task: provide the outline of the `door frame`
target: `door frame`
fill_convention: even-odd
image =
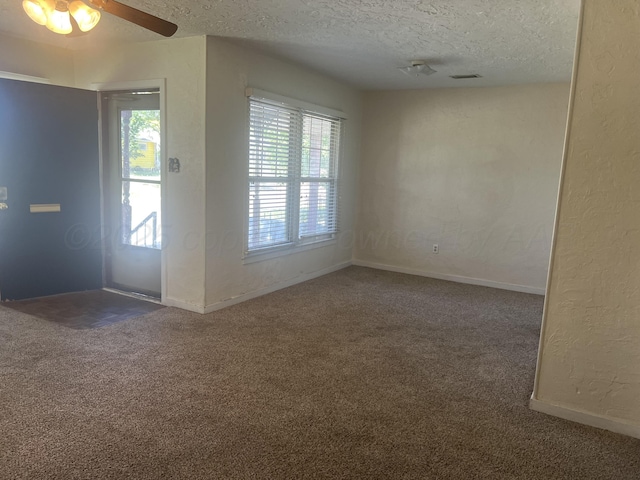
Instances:
[[[99,139],[101,214],[101,227],[103,270],[103,285],[106,285],[107,252],[106,248],[107,240],[105,236],[113,232],[106,232],[107,219],[105,217],[105,203],[106,199],[104,171],[105,162],[103,148],[104,142],[109,140],[103,137],[104,126],[103,121],[102,102],[99,93],[117,91],[155,89],[159,90],[161,132],[162,147],[160,156],[161,168],[161,226],[169,225],[169,221],[167,209],[168,157],[166,102],[166,78],[146,80],[99,83],[90,83],[90,89],[98,92],[97,98],[99,114]],[[161,303],[164,304],[167,297],[167,254],[166,243],[163,238],[161,250]]]

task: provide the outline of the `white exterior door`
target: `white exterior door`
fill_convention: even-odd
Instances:
[[[161,203],[162,167],[162,148],[159,95],[157,91],[102,93],[104,181],[103,190],[105,194],[105,236],[107,240],[105,261],[106,281],[108,286],[122,290],[140,293],[160,298],[161,290],[161,258],[162,238],[161,234],[162,218]]]

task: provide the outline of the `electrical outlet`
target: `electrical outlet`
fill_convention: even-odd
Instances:
[[[434,254],[438,254],[439,252],[439,248],[438,244],[433,244],[433,252]]]

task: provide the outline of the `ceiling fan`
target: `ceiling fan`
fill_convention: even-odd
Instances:
[[[113,0],[22,0],[23,8],[29,17],[35,22],[46,27],[53,32],[63,34],[77,34],[90,31],[100,20],[100,11],[104,11],[166,37],[172,36],[177,30],[177,25],[155,16]]]

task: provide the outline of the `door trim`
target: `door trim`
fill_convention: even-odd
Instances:
[[[166,98],[166,78],[158,79],[100,83],[91,83],[89,88],[98,92],[106,92],[126,90],[159,89],[159,94],[162,144],[161,155],[161,170],[162,174],[161,191],[161,224],[167,226],[170,221],[167,209],[168,155],[169,144],[167,133]],[[100,159],[101,219],[101,234],[104,240],[106,233],[104,229],[106,222],[104,217],[105,209],[104,172],[103,143],[103,137],[102,108],[100,95],[97,95],[98,108],[100,113],[99,126]],[[167,249],[164,241],[161,250],[161,303],[166,304],[168,281],[167,274]],[[106,242],[102,242],[103,272],[103,285],[106,285]]]

